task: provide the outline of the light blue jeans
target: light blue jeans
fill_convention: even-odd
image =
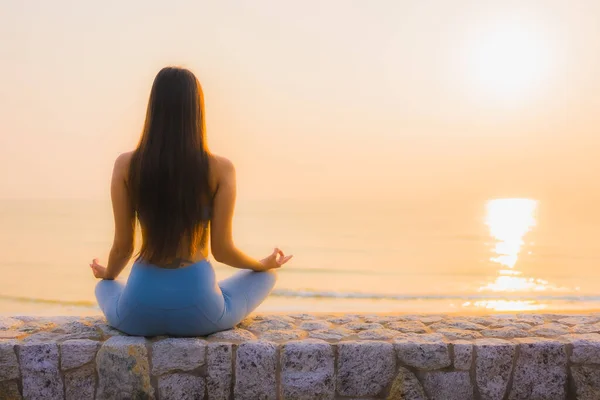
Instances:
[[[204,260],[185,267],[174,269],[167,269],[136,261],[125,285],[115,280],[102,280],[97,284],[95,294],[100,307],[110,325],[130,335],[143,336],[169,335],[174,336],[203,336],[216,332],[232,328],[263,302],[274,286],[276,279],[275,271],[259,272],[244,270],[239,272],[229,278],[217,283],[212,265],[208,261]]]

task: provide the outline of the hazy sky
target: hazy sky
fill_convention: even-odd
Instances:
[[[362,1],[152,1],[2,0],[0,6],[0,197],[75,197],[106,198],[114,158],[137,143],[153,76],[168,64],[187,66],[197,74],[205,90],[209,142],[214,152],[229,156],[236,164],[242,198],[305,197],[310,198],[355,196],[396,198],[430,196],[550,196],[557,193],[600,197],[600,134],[600,2],[595,0],[485,1],[478,0]]]

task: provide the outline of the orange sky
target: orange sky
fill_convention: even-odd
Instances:
[[[292,1],[106,1],[98,3],[59,0],[11,1],[0,2],[0,198],[107,197],[111,166],[117,153],[129,150],[137,141],[153,76],[164,64],[186,65],[197,74],[205,89],[210,145],[215,152],[231,157],[238,166],[240,194],[243,198],[341,198],[352,197],[419,198],[425,196],[521,196],[540,197],[566,194],[600,199],[599,167],[600,85],[600,3],[594,0],[484,1]]]

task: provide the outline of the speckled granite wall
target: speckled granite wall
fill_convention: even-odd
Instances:
[[[600,399],[600,314],[576,315],[502,315],[483,317],[349,315],[258,315],[243,321],[238,328],[202,338],[146,338],[125,336],[107,326],[102,318],[73,318],[0,317],[0,399],[84,400],[89,399],[371,399],[379,398],[417,400],[526,399]]]

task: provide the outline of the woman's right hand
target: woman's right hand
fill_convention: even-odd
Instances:
[[[283,252],[279,248],[275,248],[272,254],[265,258],[259,261],[263,266],[265,271],[267,270],[279,268],[290,260],[294,255],[285,256]]]

